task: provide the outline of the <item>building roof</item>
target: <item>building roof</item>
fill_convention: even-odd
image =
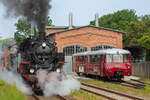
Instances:
[[[73,28],[71,29],[68,28],[68,26],[51,26],[45,27],[48,29],[49,28],[53,29],[52,28],[54,29],[59,28],[64,28],[65,30],[51,33],[47,36],[55,35],[53,34],[55,34],[64,32],[78,29],[88,27],[92,27],[100,29],[102,29],[115,32],[121,33],[125,33],[127,32],[123,32],[116,30],[108,28],[100,27],[99,27],[88,25],[86,26],[73,26]]]
[[[46,26],[46,29],[69,29],[69,26]],[[73,26],[73,28],[77,28],[82,26]]]
[[[65,29],[69,27],[67,26],[46,26],[46,29],[50,29],[48,28],[53,29],[61,28]]]
[[[100,54],[98,55],[105,54],[129,54],[131,53],[127,50],[119,49],[112,48],[114,49],[107,49],[95,51],[92,51],[80,53],[75,54],[72,56],[78,56],[91,55],[95,55]]]

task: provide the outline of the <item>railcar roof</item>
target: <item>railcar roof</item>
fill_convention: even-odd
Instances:
[[[131,53],[127,50],[121,49],[106,49],[104,50],[93,51],[87,52],[79,53],[72,55],[74,56],[78,56],[91,55],[104,54],[129,54]]]

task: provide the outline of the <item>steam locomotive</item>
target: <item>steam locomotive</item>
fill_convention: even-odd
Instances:
[[[57,50],[56,43],[54,41],[50,40],[48,40],[45,36],[45,32],[41,32],[40,35],[36,36],[31,36],[22,41],[22,42],[19,46],[18,51],[22,60],[18,69],[17,70],[17,71],[29,85],[32,86],[33,91],[41,94],[42,90],[40,88],[37,84],[38,82],[38,78],[37,74],[39,70],[45,70],[49,73],[52,72],[56,72],[61,73],[62,66],[64,63],[64,54],[62,53],[58,53]]]

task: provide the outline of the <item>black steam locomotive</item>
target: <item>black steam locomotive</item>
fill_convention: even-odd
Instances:
[[[60,73],[62,68],[62,66],[64,63],[64,54],[62,53],[58,53],[57,50],[56,43],[54,41],[46,39],[45,34],[45,32],[41,32],[39,36],[31,36],[22,41],[23,42],[19,45],[19,49],[18,51],[20,54],[22,60],[19,67],[17,71],[29,85],[31,85],[33,90],[36,91],[42,91],[39,89],[41,88],[37,86],[38,81],[37,77],[37,73],[41,68],[41,70],[45,70],[49,73],[52,72],[56,72]]]

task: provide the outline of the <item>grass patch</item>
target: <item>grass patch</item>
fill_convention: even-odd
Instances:
[[[4,84],[6,83],[1,80],[0,81],[0,100],[27,100],[27,98],[23,95],[25,94],[23,94],[19,91],[17,90],[15,86],[10,86],[12,85]]]
[[[73,92],[69,95],[78,100],[107,100],[105,98],[92,94],[82,90],[77,90]]]
[[[146,84],[145,90],[147,94],[148,93],[150,92],[150,79],[148,78],[140,78],[140,81],[147,83]]]
[[[1,80],[0,81],[0,86],[4,86],[5,84],[5,82]]]
[[[140,78],[141,81],[148,83],[150,83],[150,79],[148,78]]]
[[[147,88],[143,89],[135,89],[130,87],[122,86],[118,84],[114,84],[109,82],[104,82],[100,80],[79,80],[80,82],[84,82],[89,84],[93,84],[94,85],[103,87],[114,90],[123,92],[137,96],[140,96],[145,98],[149,98],[150,100],[150,86],[149,85],[145,87]]]

